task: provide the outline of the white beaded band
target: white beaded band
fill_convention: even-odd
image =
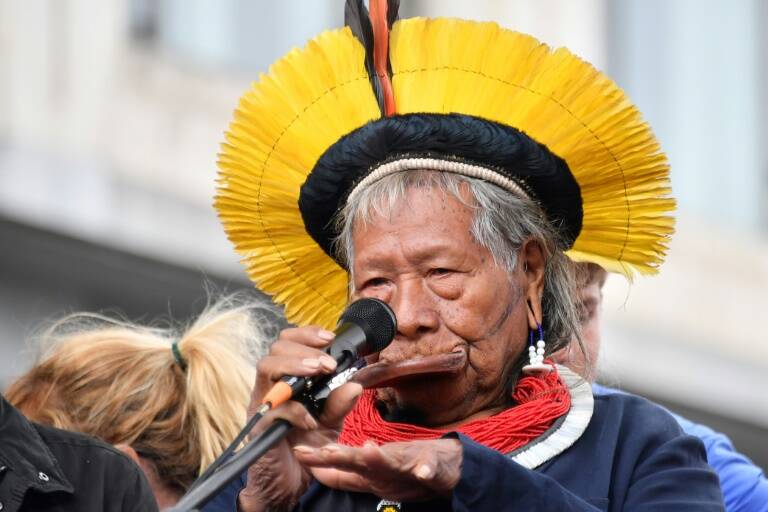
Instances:
[[[571,397],[571,405],[563,421],[544,438],[535,439],[527,445],[508,455],[514,461],[529,469],[534,469],[557,456],[574,444],[586,430],[592,417],[594,409],[594,401],[592,389],[590,383],[578,375],[562,365],[557,365],[558,374],[568,389]]]
[[[507,456],[517,463],[528,469],[533,470],[564,452],[570,447],[583,435],[591,420],[594,410],[594,400],[592,388],[590,383],[564,366],[558,365],[557,370],[562,380],[569,391],[571,398],[571,406],[564,419],[558,426]],[[400,511],[400,502],[381,500],[378,505],[377,511],[384,510],[386,506],[391,506]]]
[[[405,158],[380,165],[371,172],[352,189],[347,199],[347,203],[353,200],[356,193],[374,182],[394,173],[412,170],[430,170],[448,172],[481,179],[494,184],[524,199],[530,199],[529,195],[517,183],[493,170],[476,165],[456,161],[431,158]]]

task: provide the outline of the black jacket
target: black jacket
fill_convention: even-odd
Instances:
[[[81,434],[65,431],[31,423],[0,395],[0,512],[30,511],[41,512],[74,511],[92,512],[131,511],[156,511],[158,506],[141,470],[126,456],[111,446]]]

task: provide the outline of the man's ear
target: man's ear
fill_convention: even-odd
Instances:
[[[118,444],[113,446],[119,450],[135,462],[138,467],[143,471],[154,493],[157,495],[157,491],[160,481],[156,470],[154,464],[140,456],[132,446],[125,444]]]
[[[131,459],[139,466],[141,466],[142,462],[138,454],[130,445],[126,444],[118,444],[113,446]]]
[[[526,285],[526,291],[525,296],[528,307],[527,308],[529,327],[532,330],[537,330],[542,323],[543,314],[542,311],[542,301],[546,264],[544,253],[539,243],[535,240],[529,239],[523,245],[519,253],[520,260],[518,264],[520,265],[523,271]]]
[[[176,504],[180,496],[177,491],[169,491],[169,488],[161,480],[153,463],[139,455],[133,447],[127,444],[118,444],[113,446],[119,450],[135,462],[138,467],[142,470],[157,501],[160,509],[163,510]]]

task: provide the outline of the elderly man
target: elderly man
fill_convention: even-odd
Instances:
[[[561,337],[570,332],[573,310],[566,297],[553,297],[545,283],[557,281],[562,264],[546,250],[550,240],[520,228],[541,218],[493,185],[453,175],[414,171],[382,179],[370,187],[367,198],[360,198],[350,217],[352,297],[377,297],[391,304],[398,317],[398,333],[393,343],[379,355],[379,360],[391,363],[455,353],[463,354],[460,365],[428,374],[400,376],[379,393],[376,401],[384,421],[409,423],[447,433],[494,417],[517,406],[512,393],[526,358],[527,333],[541,324],[542,296],[564,308]],[[239,494],[242,510],[261,510],[276,505],[294,505],[303,494],[301,505],[305,510],[374,510],[381,498],[407,502],[427,501],[446,510],[470,507],[491,511],[494,503],[508,503],[510,509],[589,510],[615,502],[624,510],[689,501],[691,510],[717,510],[716,480],[706,470],[698,444],[680,434],[671,418],[649,404],[616,396],[602,398],[586,430],[568,452],[555,456],[537,473],[461,435],[416,442],[394,437],[396,442],[352,448],[333,443],[362,390],[356,383],[339,388],[323,416],[316,421],[295,401],[275,415],[290,420],[298,429],[249,471],[248,487]],[[260,362],[254,403],[283,375],[313,375],[333,370],[334,362],[320,350],[328,343],[328,334],[314,327],[285,330],[267,357]],[[512,437],[528,425],[489,424],[493,434]],[[476,232],[485,224],[490,234],[499,229],[509,245],[492,252],[494,240]],[[531,423],[529,429],[547,430],[555,425]],[[676,457],[692,458],[687,465],[673,462]],[[495,194],[498,203],[479,201]],[[367,199],[380,197],[380,203],[370,204]],[[314,477],[322,485],[307,486]],[[503,254],[515,255],[507,264]],[[591,470],[577,471],[581,463]],[[620,460],[630,454],[631,464]],[[675,481],[686,483],[676,490]],[[511,230],[520,230],[517,240]]]
[[[221,179],[216,204],[228,235],[243,256],[254,282],[286,306],[286,316],[301,327],[285,330],[260,364],[252,401],[254,409],[279,378],[333,373],[335,364],[324,352],[333,336],[329,330],[347,301],[362,297],[375,297],[390,304],[398,319],[396,338],[355,376],[360,384],[348,383],[334,390],[318,418],[294,401],[276,409],[253,431],[256,436],[276,416],[290,421],[294,430],[251,468],[238,498],[239,510],[544,510],[559,511],[722,510],[721,493],[698,440],[683,435],[671,416],[647,402],[621,395],[593,397],[589,384],[565,368],[553,366],[546,356],[566,346],[578,330],[569,257],[600,262],[620,274],[652,273],[661,262],[672,224],[666,161],[648,127],[615,84],[566,50],[553,51],[529,36],[500,29],[496,24],[440,19],[396,20],[393,5],[373,0],[369,21],[361,2],[348,2],[348,29],[326,33],[278,62],[241,102],[220,157]]]

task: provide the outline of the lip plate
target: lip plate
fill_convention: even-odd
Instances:
[[[408,378],[433,374],[441,374],[456,373],[465,367],[467,363],[467,355],[465,350],[448,353],[422,357],[394,363],[376,362],[362,368],[354,375],[351,381],[359,383],[365,388],[373,388],[390,387],[398,382]]]

